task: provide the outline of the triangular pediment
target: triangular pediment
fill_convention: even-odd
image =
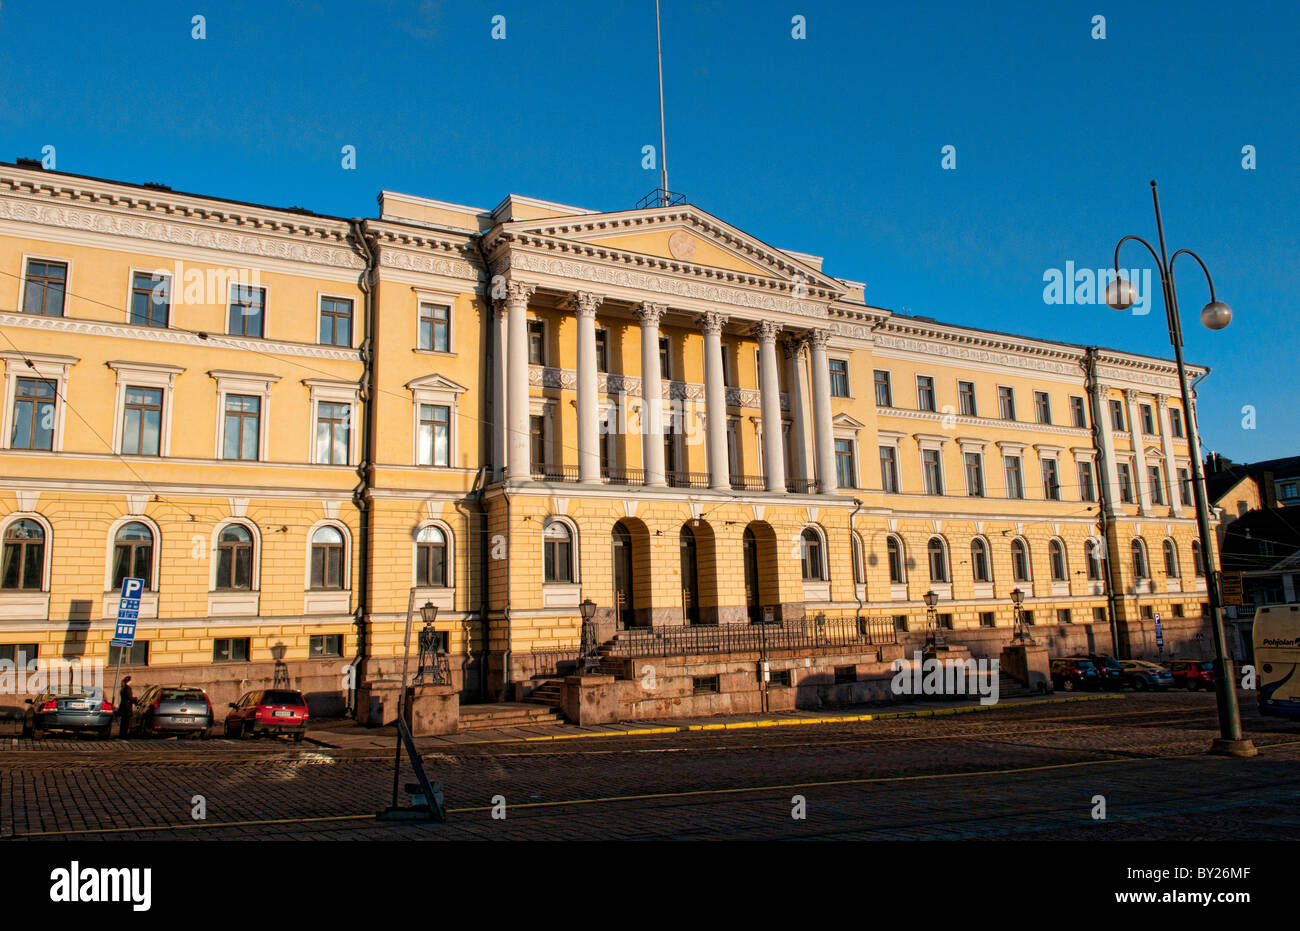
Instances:
[[[440,374],[434,373],[413,379],[404,386],[409,390],[420,389],[453,393],[464,393],[467,388]]]
[[[833,421],[833,427],[846,429],[859,430],[865,427],[866,425],[846,413],[842,412],[834,416]]]
[[[824,274],[806,258],[773,247],[689,204],[680,206],[522,221],[505,224],[505,231],[600,247],[613,251],[678,262],[685,266],[725,270],[746,277],[766,278],[806,288],[810,299],[837,297],[848,290],[842,283]]]

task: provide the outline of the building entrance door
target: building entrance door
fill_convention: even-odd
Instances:
[[[695,536],[688,526],[682,526],[680,534],[680,568],[681,572],[683,612],[685,623],[692,625],[701,624],[701,615],[699,601],[699,589],[697,551]]]
[[[746,527],[743,534],[743,555],[746,607],[750,623],[759,623],[763,620],[760,600],[758,570],[758,549],[757,540],[751,528]]]
[[[613,560],[613,586],[618,627],[623,630],[635,626],[634,603],[634,588],[631,534],[621,522],[614,525],[612,536]]]

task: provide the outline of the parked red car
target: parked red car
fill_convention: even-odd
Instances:
[[[1173,678],[1174,687],[1186,688],[1190,690],[1205,689],[1212,689],[1215,684],[1214,663],[1207,661],[1198,661],[1184,660],[1169,662],[1169,668]]]
[[[254,690],[245,694],[236,702],[230,704],[231,710],[226,717],[224,727],[225,736],[250,739],[263,734],[292,734],[294,741],[301,741],[307,729],[309,715],[306,700],[300,691],[286,689]]]

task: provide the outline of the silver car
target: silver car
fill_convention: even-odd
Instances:
[[[143,736],[173,733],[190,733],[206,740],[213,723],[213,713],[210,701],[203,689],[191,686],[166,686],[156,685],[148,688],[135,703],[134,728]]]
[[[94,731],[101,737],[109,737],[113,723],[114,711],[112,703],[106,700],[101,689],[69,690],[54,692],[49,690],[34,699],[28,699],[21,733],[26,737],[39,738],[49,731],[66,731],[71,732]]]

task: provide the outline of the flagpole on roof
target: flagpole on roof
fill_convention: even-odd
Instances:
[[[656,24],[656,36],[658,67],[660,123],[661,137],[660,155],[661,175],[661,206],[668,206],[669,196],[664,109],[662,51],[659,0],[655,0]]]

